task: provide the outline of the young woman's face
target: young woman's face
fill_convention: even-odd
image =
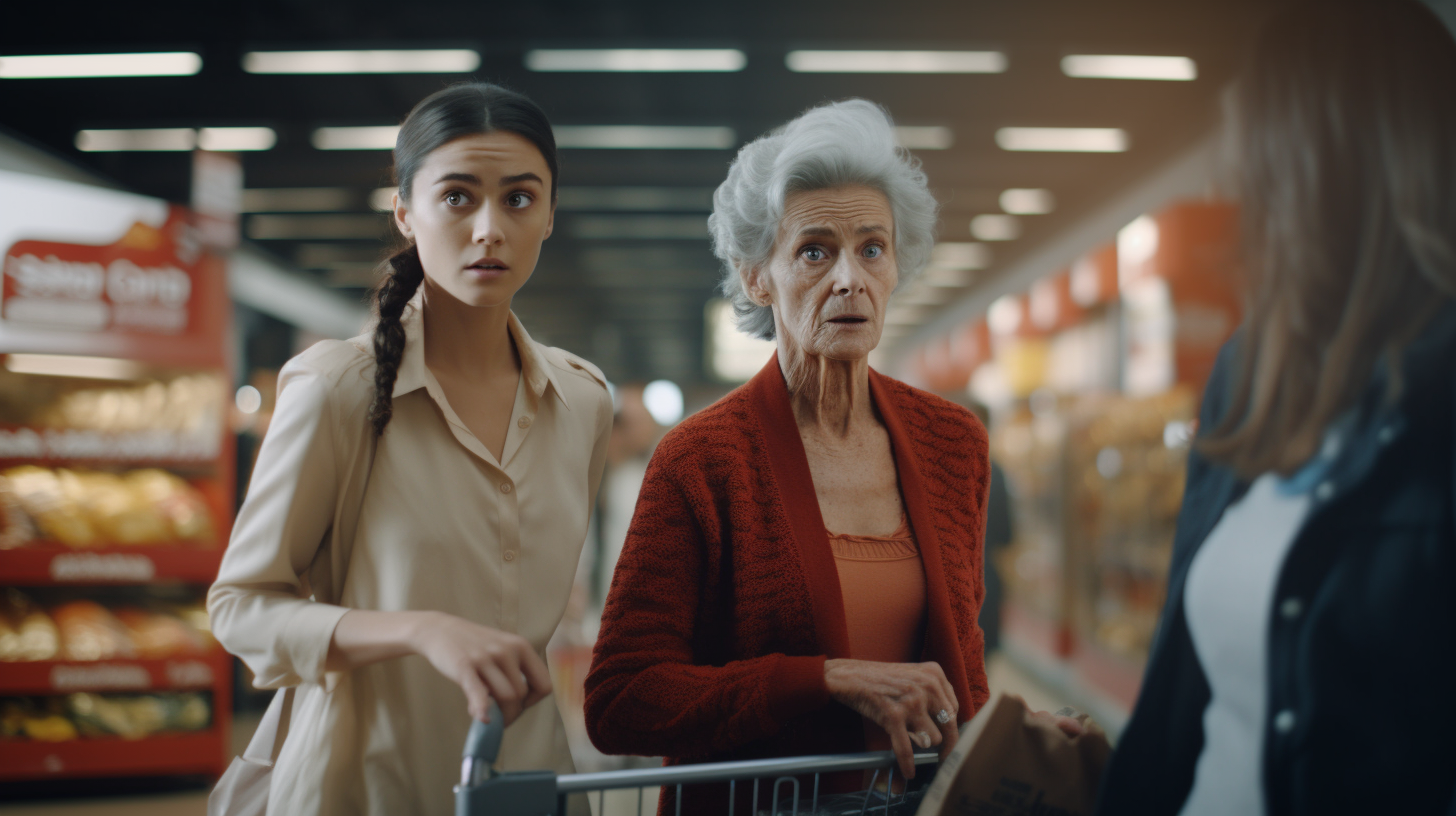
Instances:
[[[551,174],[541,153],[532,142],[514,133],[500,131],[462,137],[441,146],[428,155],[416,172],[408,202],[396,195],[393,214],[402,233],[416,244],[427,280],[469,306],[495,306],[508,304],[535,269],[543,240],[552,233],[555,206],[550,199]]]

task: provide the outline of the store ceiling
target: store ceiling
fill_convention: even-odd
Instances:
[[[517,298],[517,311],[536,337],[593,358],[618,382],[664,377],[689,385],[704,382],[704,310],[718,279],[703,220],[736,147],[816,103],[858,95],[886,105],[901,125],[949,128],[949,149],[916,150],[943,205],[940,240],[969,243],[973,217],[1001,212],[1000,193],[1007,188],[1047,189],[1056,199],[1052,213],[1020,217],[1020,237],[988,244],[991,265],[970,275],[968,286],[980,284],[1203,135],[1216,118],[1218,98],[1256,21],[1270,3],[1259,0],[1058,0],[901,3],[836,2],[632,3],[626,2],[415,3],[275,1],[181,5],[174,11],[117,7],[89,15],[68,4],[26,4],[25,21],[0,31],[0,55],[191,50],[204,59],[200,74],[178,77],[0,80],[0,125],[140,192],[185,202],[191,165],[186,152],[79,152],[75,136],[82,129],[262,126],[277,132],[274,148],[241,154],[249,189],[320,188],[322,193],[250,196],[259,212],[244,217],[245,234],[271,253],[360,299],[389,237],[385,217],[371,212],[368,195],[389,182],[387,150],[323,151],[310,144],[318,127],[396,124],[423,95],[468,77],[504,82],[539,101],[557,125],[682,125],[732,128],[728,149],[563,150],[561,211],[534,278]],[[252,50],[457,48],[479,51],[481,62],[474,74],[258,75],[243,72],[242,56]],[[739,48],[747,58],[744,70],[725,73],[589,73],[528,71],[524,55],[534,48]],[[795,73],[786,68],[786,53],[798,49],[996,50],[1006,54],[1007,71],[996,74]],[[1199,77],[1189,82],[1069,78],[1059,66],[1067,54],[1178,55],[1195,60]],[[998,148],[995,133],[1005,126],[1122,128],[1130,143],[1123,153],[1016,153]],[[317,209],[307,214],[280,211],[307,203]]]

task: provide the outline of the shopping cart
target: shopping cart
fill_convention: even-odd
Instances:
[[[476,721],[468,734],[464,750],[460,784],[454,788],[457,816],[564,816],[568,794],[600,794],[599,814],[605,812],[605,791],[638,789],[638,816],[642,816],[643,789],[654,787],[676,788],[676,816],[682,816],[682,791],[685,784],[729,782],[729,816],[734,813],[735,798],[751,794],[754,813],[766,812],[774,816],[799,816],[801,801],[807,805],[807,813],[822,814],[819,784],[821,773],[875,770],[869,789],[855,796],[857,806],[845,811],[842,795],[834,813],[899,814],[910,812],[906,795],[893,795],[896,761],[891,751],[728,762],[562,775],[547,771],[496,772],[492,769],[500,749],[504,727],[500,711],[492,705],[489,725]],[[766,780],[772,780],[767,810],[759,811],[760,785]],[[812,795],[801,799],[799,776],[813,774]],[[937,763],[937,753],[921,753],[914,756],[916,766]],[[877,785],[881,773],[886,774],[885,792],[878,792]]]

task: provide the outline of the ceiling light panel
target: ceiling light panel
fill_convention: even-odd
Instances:
[[[942,150],[950,148],[955,140],[951,128],[938,126],[922,127],[912,127],[896,126],[895,131],[896,139],[901,146],[911,150]]]
[[[397,125],[382,126],[340,127],[322,127],[315,130],[310,139],[314,147],[321,150],[390,150],[394,148],[399,129]]]
[[[191,151],[197,146],[197,134],[192,128],[155,128],[151,129],[108,129],[79,131],[75,138],[76,148],[84,152],[163,151]]]
[[[188,76],[198,74],[203,62],[198,54],[190,52],[157,52],[148,53],[0,56],[0,78],[13,79],[173,76]]]
[[[1062,70],[1067,76],[1081,78],[1104,78],[1138,80],[1189,81],[1197,78],[1196,62],[1186,57],[1171,56],[1102,55],[1069,55],[1061,61]]]
[[[732,128],[722,127],[612,125],[594,126],[556,126],[553,130],[558,148],[597,149],[728,149],[737,145],[737,136]]]
[[[1062,152],[1125,152],[1128,148],[1128,139],[1125,131],[1115,128],[1006,127],[998,130],[995,139],[1000,148],[1010,151]]]
[[[931,268],[954,270],[977,270],[987,268],[990,264],[990,251],[984,244],[970,242],[939,242],[932,249],[930,264]]]
[[[224,152],[245,151],[262,151],[271,149],[277,142],[276,134],[272,129],[264,127],[226,127],[224,128],[201,128],[198,133],[198,147],[203,150]]]
[[[145,370],[140,364],[129,360],[101,357],[40,354],[11,354],[6,357],[5,367],[12,372],[43,375],[99,379],[133,380],[140,379]]]
[[[474,50],[453,49],[449,50],[354,50],[249,52],[243,56],[242,65],[244,71],[254,74],[358,74],[423,73],[471,73],[480,66],[480,55]]]
[[[810,73],[859,73],[980,74],[1003,73],[1007,63],[1004,53],[992,51],[838,51],[798,50],[789,52],[786,57],[786,65],[791,71]]]
[[[529,70],[542,72],[740,72],[746,64],[746,56],[742,51],[731,49],[560,49],[527,51],[524,62]]]
[[[359,204],[360,197],[357,192],[348,188],[256,188],[242,190],[242,212],[326,212],[353,209]]]
[[[973,236],[982,241],[1007,241],[1014,240],[1020,236],[1021,229],[1019,220],[1015,216],[999,214],[986,214],[973,218],[970,225],[970,229]]]
[[[381,239],[388,233],[388,220],[376,214],[344,214],[340,215],[255,215],[248,218],[246,230],[248,238],[256,240]]]
[[[385,187],[376,189],[370,194],[369,199],[370,208],[378,212],[391,212],[394,208],[394,204],[393,199],[398,190],[398,187]]]
[[[1021,188],[1014,188],[1003,191],[999,198],[1000,207],[1008,213],[1018,215],[1034,215],[1051,213],[1055,208],[1055,198],[1049,190],[1043,189]]]

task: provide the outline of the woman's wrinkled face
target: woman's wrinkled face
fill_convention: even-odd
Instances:
[[[394,215],[401,232],[417,245],[427,281],[470,306],[496,306],[508,303],[534,271],[543,240],[551,234],[555,209],[550,197],[551,174],[542,155],[532,142],[514,133],[499,131],[467,136],[446,143],[429,154],[417,170],[408,201],[395,196]]]
[[[880,340],[888,301],[899,280],[895,257],[893,215],[886,196],[872,187],[857,185],[789,194],[772,255],[767,263],[744,273],[749,295],[757,304],[773,306],[777,342],[782,350],[838,360],[864,359]]]

